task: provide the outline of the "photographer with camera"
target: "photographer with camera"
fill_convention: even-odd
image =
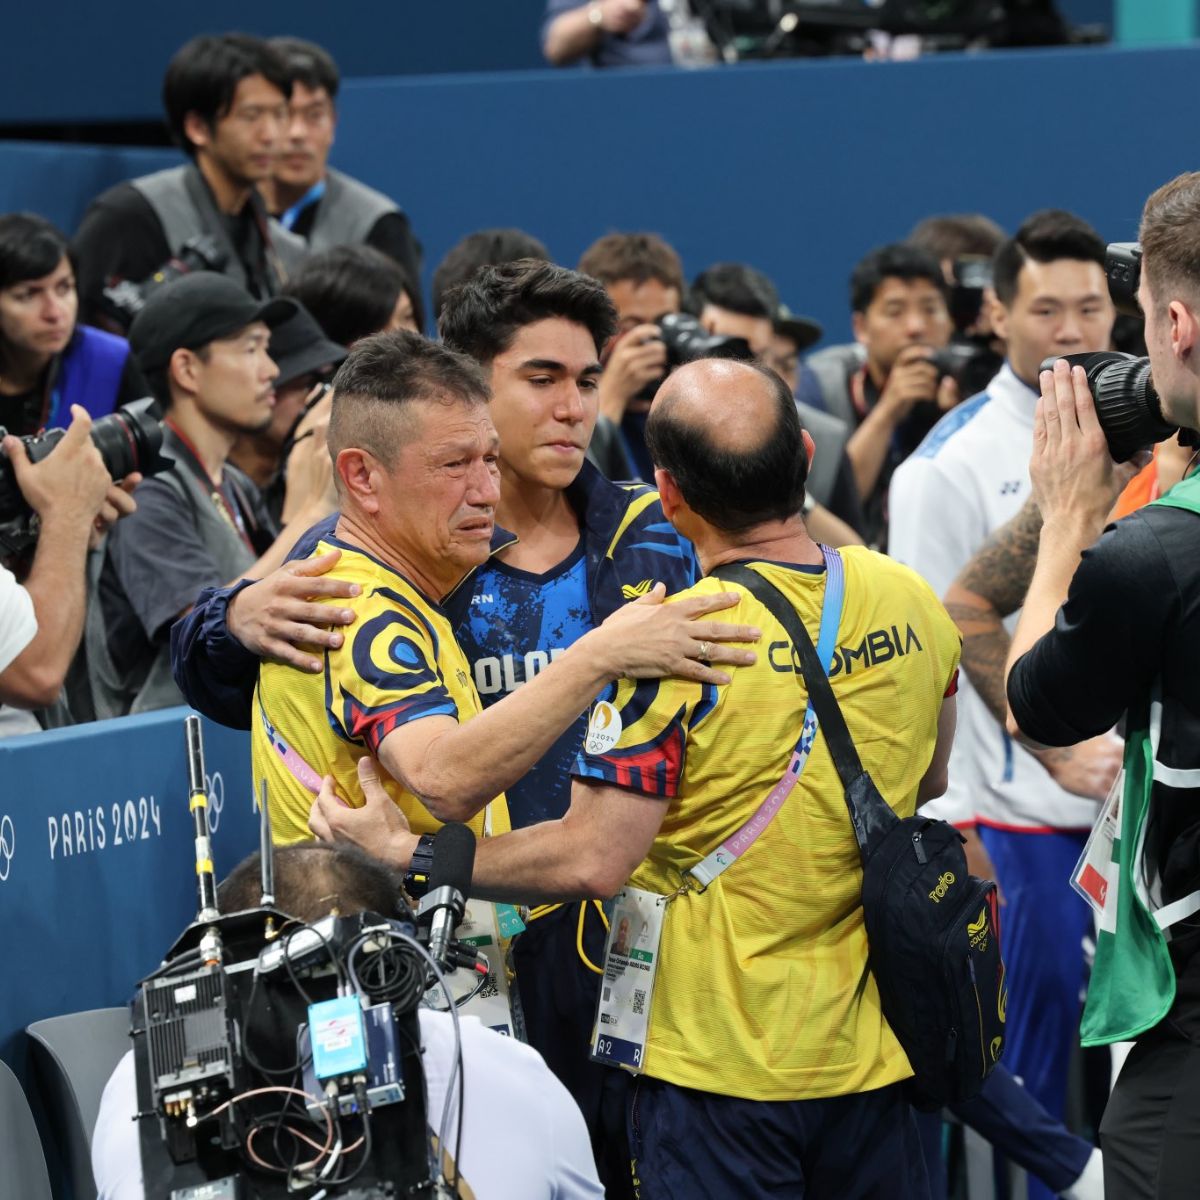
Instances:
[[[1113,1090],[1101,1127],[1107,1194],[1125,1199],[1191,1195],[1200,1169],[1200,1073],[1200,930],[1194,914],[1200,906],[1200,568],[1195,550],[1200,529],[1200,480],[1192,473],[1157,500],[1101,532],[1128,470],[1113,463],[1129,454],[1111,417],[1128,418],[1130,400],[1142,399],[1143,445],[1160,437],[1162,424],[1200,429],[1200,173],[1182,175],[1149,196],[1142,215],[1139,299],[1144,318],[1153,390],[1099,388],[1094,400],[1086,371],[1060,361],[1042,374],[1029,469],[1043,521],[1034,574],[1013,639],[1007,685],[1011,733],[1046,746],[1070,746],[1125,721],[1125,768],[1117,810],[1105,809],[1075,879],[1100,914],[1096,956],[1081,1029],[1085,1045],[1137,1039]],[[1122,274],[1110,248],[1109,277],[1118,295],[1137,272]],[[1128,364],[1127,382],[1137,383],[1143,364]]]
[[[133,512],[136,506],[129,494],[142,477],[131,473],[120,486],[114,484],[99,450],[91,439],[91,418],[81,406],[72,406],[72,423],[56,446],[41,461],[31,462],[24,443],[12,434],[4,438],[2,449],[7,458],[7,467],[24,502],[38,515],[39,533],[30,568],[21,583],[9,569],[0,565],[0,703],[26,709],[48,707],[58,698],[82,634],[87,601],[86,562],[91,540],[121,516]],[[31,715],[24,718],[8,709],[0,709],[0,736],[37,731],[40,727]]]
[[[1011,743],[1004,731],[1003,664],[1006,644],[977,626],[973,610],[951,610],[964,635],[964,681],[949,790],[939,811],[981,839],[1006,897],[1005,946],[1011,991],[1005,1064],[1052,1115],[1061,1119],[1084,966],[1082,940],[1090,925],[1086,907],[1070,889],[1066,879],[1119,763],[1119,746],[1106,735],[1070,752],[1034,755]],[[985,391],[940,420],[914,455],[898,467],[891,484],[889,553],[919,571],[942,596],[988,534],[1009,520],[1025,502],[1039,363],[1049,355],[1107,349],[1115,313],[1105,284],[1103,243],[1091,227],[1072,214],[1050,209],[1029,217],[995,255],[993,324],[1008,346],[1008,362]],[[1034,1182],[1035,1196],[1051,1195]]]
[[[485,1200],[597,1200],[602,1194],[582,1117],[570,1096],[533,1050],[482,1025],[476,1017],[460,1016],[463,1081],[461,1104],[461,1196]],[[275,907],[302,925],[312,925],[333,913],[347,918],[366,912],[385,918],[412,919],[397,873],[351,847],[306,844],[274,850]],[[133,1050],[122,1057],[103,1091],[92,1142],[92,1164],[99,1200],[144,1200],[134,1054]],[[457,1069],[453,1018],[448,1014],[423,1007],[418,1010],[427,1120],[436,1128]],[[221,912],[240,913],[258,908],[262,891],[260,857],[256,852],[237,865],[219,885],[218,900]],[[444,1154],[449,1161],[457,1138],[454,1124]],[[497,1113],[519,1113],[523,1120],[509,1122],[498,1118]]]
[[[275,295],[307,251],[304,240],[270,219],[256,185],[269,179],[282,144],[292,86],[291,75],[281,55],[260,38],[239,34],[196,37],[179,50],[168,65],[162,95],[171,134],[191,162],[116,185],[91,202],[71,246],[79,269],[79,289],[84,319],[126,328],[146,297],[146,282],[167,264],[169,276],[203,269],[224,273],[261,301]],[[116,307],[104,294],[106,287],[124,281],[133,286],[131,295]]]
[[[148,389],[124,339],[77,322],[78,304],[75,275],[65,236],[47,220],[31,213],[0,215],[0,423],[10,434],[25,436],[66,423],[71,406],[79,403],[95,419],[148,394]]]
[[[829,412],[846,420],[853,430],[845,447],[865,514],[860,529],[869,545],[884,547],[887,543],[887,491],[893,471],[909,455],[940,415],[958,403],[959,395],[954,381],[936,361],[936,352],[946,347],[953,331],[944,279],[939,263],[923,251],[900,242],[873,250],[856,265],[850,283],[853,328],[857,346],[832,347],[810,358],[810,366],[817,373]]]
[[[175,466],[146,480],[138,489],[139,513],[109,536],[87,641],[89,678],[96,717],[162,708],[183,701],[170,672],[168,637],[172,622],[190,609],[204,588],[261,576],[280,566],[301,532],[333,511],[332,471],[325,449],[313,437],[300,442],[288,465],[287,482],[294,517],[280,534],[253,483],[228,460],[239,435],[263,430],[271,424],[278,368],[267,353],[269,333],[297,313],[295,301],[281,297],[260,305],[228,278],[206,271],[173,282],[151,297],[131,328],[131,344],[165,413],[163,447]]]

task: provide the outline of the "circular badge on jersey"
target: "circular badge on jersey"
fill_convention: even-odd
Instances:
[[[606,753],[614,747],[619,739],[623,728],[619,711],[608,701],[598,701],[594,706],[589,722],[584,748],[587,753],[597,755]]]

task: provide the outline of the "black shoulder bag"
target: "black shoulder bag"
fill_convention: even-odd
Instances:
[[[846,804],[863,864],[862,904],[869,947],[869,965],[878,985],[884,1015],[904,1050],[915,1073],[913,1103],[932,1108],[964,1101],[976,1094],[1002,1053],[1007,993],[1000,947],[996,886],[969,875],[960,834],[947,822],[917,815],[899,819],[862,765],[839,706],[805,626],[783,594],[764,577],[744,565],[732,564],[713,570],[713,576],[747,587],[785,629],[798,652],[809,696],[844,789]]]

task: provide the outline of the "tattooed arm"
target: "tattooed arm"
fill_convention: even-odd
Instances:
[[[1036,562],[1042,516],[1032,496],[1012,519],[993,533],[954,580],[944,598],[945,607],[963,635],[962,665],[996,721],[1003,724],[1006,719],[1005,665],[1011,640],[1002,619],[1021,608]]]
[[[1013,518],[993,533],[962,570],[946,593],[944,604],[963,635],[962,666],[993,717],[1003,727],[1007,719],[1006,664],[1011,640],[1002,619],[1021,608],[1036,564],[1042,517],[1032,496]],[[1071,747],[1030,750],[1056,781],[1068,791],[1100,800],[1104,799],[1120,765],[1120,744],[1106,734]]]

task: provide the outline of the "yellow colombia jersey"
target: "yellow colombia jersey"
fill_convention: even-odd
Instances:
[[[314,555],[340,548],[337,577],[361,585],[359,597],[329,601],[356,609],[357,616],[339,649],[326,651],[324,672],[313,675],[287,666],[262,663],[252,717],[252,760],[256,796],[265,777],[274,842],[288,844],[312,839],[307,823],[313,795],[291,764],[308,764],[318,775],[333,774],[340,794],[357,807],[363,803],[356,772],[357,760],[368,751],[374,754],[387,734],[412,720],[443,714],[464,722],[482,711],[466,657],[456,641],[448,617],[403,576],[357,548],[331,537],[317,546]],[[417,833],[433,832],[441,825],[412,793],[380,772],[385,787]],[[505,797],[501,793],[489,807],[490,832],[497,835],[510,829]],[[483,832],[485,817],[481,812],[468,824],[478,834]]]
[[[829,1097],[880,1088],[912,1074],[904,1053],[882,1016],[877,987],[869,972],[861,900],[862,869],[841,786],[823,737],[818,736],[800,781],[761,837],[702,893],[686,893],[667,904],[644,1066],[646,1073],[682,1086],[743,1098],[773,1100]],[[622,722],[619,740],[605,755],[580,754],[574,773],[671,799],[660,832],[630,884],[662,895],[677,891],[682,875],[743,825],[780,780],[798,741],[807,697],[785,631],[755,598],[737,585],[706,578],[680,596],[740,590],[743,602],[716,615],[722,621],[753,624],[763,631],[754,666],[732,668],[732,682],[721,688],[678,680],[621,682],[614,700]],[[891,806],[903,816],[914,812],[917,787],[932,758],[942,697],[955,688],[960,635],[931,589],[911,570],[863,547],[843,550],[846,589],[830,680],[864,765]],[[825,582],[824,568],[752,564],[794,604],[816,644]]]

